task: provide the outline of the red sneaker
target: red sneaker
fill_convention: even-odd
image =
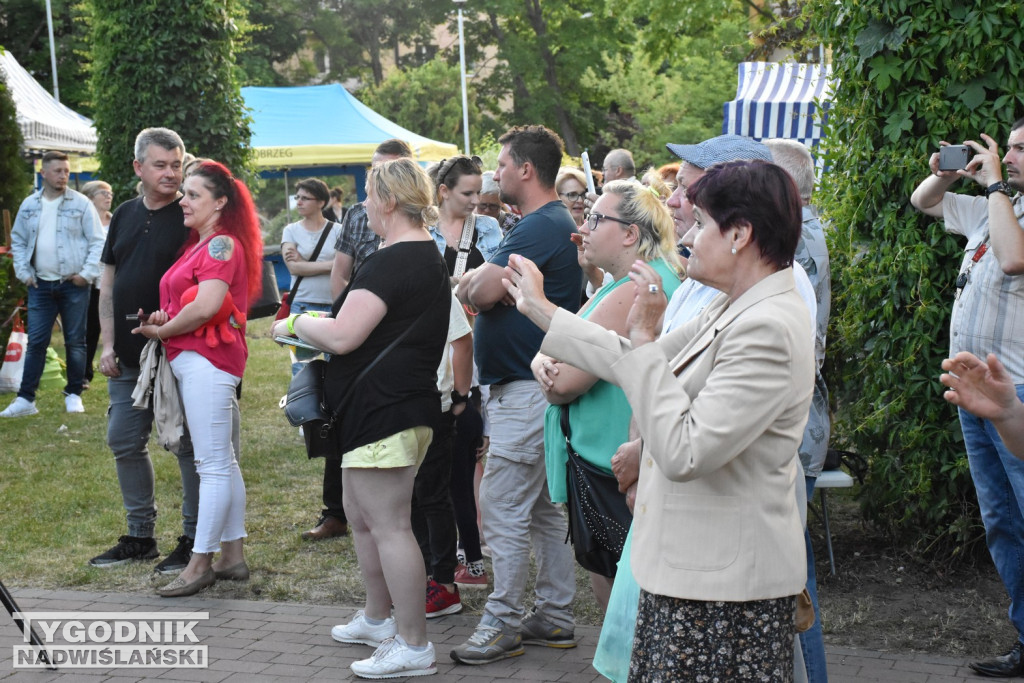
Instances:
[[[426,619],[435,618],[460,612],[462,608],[458,586],[456,586],[453,592],[449,592],[445,587],[432,579],[430,579],[427,586],[426,601]]]
[[[459,587],[470,590],[482,590],[488,588],[488,577],[485,571],[481,569],[479,574],[474,574],[469,566],[462,565],[457,568],[454,578],[455,584]]]

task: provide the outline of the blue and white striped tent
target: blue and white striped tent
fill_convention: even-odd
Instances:
[[[812,148],[820,142],[822,135],[822,123],[830,107],[832,88],[830,65],[794,63],[745,62],[738,65],[738,81],[736,99],[724,104],[723,134],[738,134],[756,139],[781,138],[797,140]]]

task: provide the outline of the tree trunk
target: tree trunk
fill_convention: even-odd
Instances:
[[[515,108],[515,102],[524,102],[528,100],[530,96],[525,80],[520,73],[513,73],[512,77],[514,97],[513,98],[513,107]],[[488,15],[490,25],[494,33],[498,45],[504,44],[506,40],[506,34],[500,25],[496,14],[489,12]]]
[[[381,34],[379,20],[379,18],[373,22],[370,31],[370,35],[367,42],[373,79],[375,85],[379,86],[383,80],[383,69],[381,61],[381,43],[380,38]]]
[[[580,150],[575,131],[568,114],[562,103],[563,95],[557,79],[557,70],[554,56],[546,42],[547,29],[540,4],[540,0],[526,0],[526,12],[529,20],[538,38],[538,47],[544,66],[545,79],[554,96],[554,101],[555,116],[568,154],[572,156],[579,156]]]

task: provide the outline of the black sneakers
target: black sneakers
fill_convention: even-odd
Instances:
[[[175,549],[154,568],[154,571],[161,574],[175,574],[180,572],[185,569],[189,562],[193,552],[194,539],[183,535],[178,538],[178,544]]]
[[[159,555],[155,538],[148,538],[134,537],[125,535],[118,538],[118,544],[102,554],[93,558],[88,562],[92,567],[107,568],[121,565],[133,560],[151,560]]]

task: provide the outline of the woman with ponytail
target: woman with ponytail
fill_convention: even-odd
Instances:
[[[205,161],[192,169],[185,181],[181,203],[185,225],[193,230],[180,257],[160,281],[160,310],[153,313],[135,332],[162,342],[177,384],[195,453],[196,469],[201,481],[197,530],[191,559],[179,577],[156,592],[165,597],[189,596],[219,580],[246,580],[250,574],[242,552],[246,495],[232,434],[236,432],[235,392],[243,374],[248,354],[245,337],[245,311],[261,290],[262,240],[254,204],[246,186],[219,162]],[[203,335],[200,329],[208,325],[217,327]],[[214,562],[213,555],[219,551],[221,556]]]
[[[341,462],[345,509],[366,588],[366,605],[349,623],[333,627],[331,636],[338,642],[376,646],[374,654],[350,665],[356,676],[374,678],[436,674],[434,646],[427,640],[424,596],[427,584],[423,558],[411,529],[411,502],[416,472],[424,459],[441,409],[435,376],[447,338],[452,299],[446,266],[426,227],[437,221],[433,187],[425,172],[411,159],[400,158],[377,165],[368,174],[365,205],[369,226],[386,245],[368,256],[332,307],[333,317],[315,317],[309,313],[291,316],[275,324],[273,335],[294,335],[331,355],[325,374],[326,404],[332,413],[340,411],[338,426],[331,431]]]
[[[605,185],[587,220],[580,227],[580,260],[583,267],[596,267],[611,275],[611,282],[601,287],[577,314],[621,335],[628,334],[627,316],[636,294],[636,286],[629,278],[630,269],[637,260],[649,263],[662,278],[664,295],[669,298],[680,283],[681,264],[675,251],[673,223],[670,213],[656,192],[634,180],[615,180]],[[561,424],[562,407],[567,405],[572,447],[582,459],[611,475],[611,460],[619,445],[628,440],[628,430],[632,411],[622,389],[593,375],[539,352],[531,365],[549,403],[545,420],[545,453],[550,494],[553,502],[566,502],[578,493],[568,489],[566,474],[567,459],[566,440]],[[607,607],[613,577],[591,572],[592,590],[603,609]]]

